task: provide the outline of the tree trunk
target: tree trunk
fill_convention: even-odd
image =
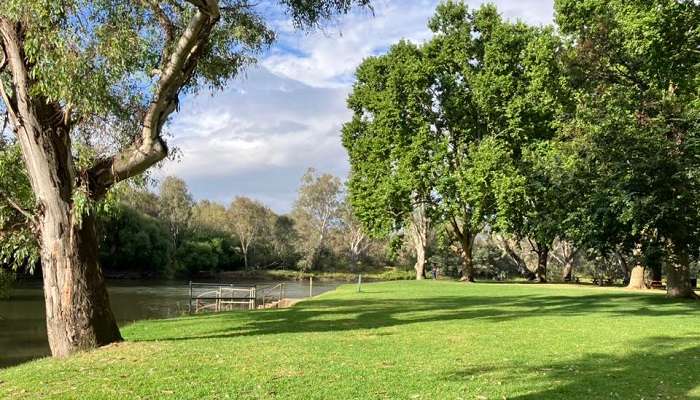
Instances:
[[[409,231],[410,239],[414,247],[416,255],[416,262],[414,266],[416,273],[416,279],[421,280],[425,278],[425,270],[426,256],[428,244],[429,226],[430,222],[425,212],[424,205],[418,205],[411,214],[411,219],[409,227]]]
[[[573,278],[573,264],[571,261],[567,261],[564,266],[564,268],[562,274],[562,279],[566,282],[571,282]]]
[[[667,297],[672,298],[696,298],[698,297],[690,286],[690,270],[688,254],[682,251],[680,254],[676,254],[668,268],[667,279]]]
[[[465,230],[460,242],[462,249],[461,255],[463,264],[461,273],[462,273],[461,281],[474,282],[475,280],[473,264],[473,249],[474,235],[469,232]]]
[[[56,105],[38,101],[34,103],[22,103],[20,107],[24,120],[18,126],[17,133],[32,188],[38,204],[37,227],[39,232],[46,313],[47,332],[52,355],[62,357],[76,352],[121,340],[121,336],[111,309],[101,270],[98,263],[98,242],[94,215],[80,215],[84,210],[76,209],[73,199],[78,182],[76,178],[69,129],[60,123],[55,126]]]
[[[415,250],[416,250],[416,262],[414,266],[416,273],[416,280],[423,280],[425,277],[425,263],[426,259],[425,255],[426,255],[425,247],[418,245]]]
[[[537,268],[535,273],[537,282],[546,283],[547,281],[546,275],[547,273],[547,266],[549,254],[549,247],[545,245],[541,246],[538,246],[538,252],[537,250],[538,259],[538,263]]]
[[[640,264],[636,264],[632,269],[629,276],[629,282],[627,286],[628,289],[645,289],[647,288],[644,277],[645,277],[645,268]]]
[[[122,339],[110,306],[109,300],[101,270],[98,264],[98,245],[94,216],[85,216],[80,227],[73,225],[67,215],[53,215],[47,212],[42,224],[41,253],[46,312],[47,333],[52,354],[59,357],[67,356],[75,352],[105,345]]]

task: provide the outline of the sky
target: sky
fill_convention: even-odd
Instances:
[[[229,84],[225,90],[213,93],[202,92],[197,97],[185,98],[169,129],[173,137],[168,142],[179,149],[178,161],[168,161],[155,176],[175,175],[185,180],[196,200],[208,199],[227,205],[235,196],[244,195],[261,201],[280,214],[290,211],[303,173],[309,166],[345,179],[350,169],[346,152],[341,144],[341,126],[351,117],[345,103],[352,86],[355,68],[367,57],[384,53],[393,44],[404,38],[419,43],[431,38],[427,23],[439,1],[435,0],[374,0],[374,12],[358,10],[340,18],[330,26],[313,32],[296,32],[286,20],[276,22],[277,42],[259,58],[259,62]],[[553,17],[553,0],[495,0],[495,4],[505,17],[537,25],[552,23]],[[469,5],[474,8],[483,2],[479,0],[470,0]]]

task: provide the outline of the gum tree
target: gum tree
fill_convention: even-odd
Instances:
[[[168,150],[163,135],[163,128],[171,114],[181,107],[179,98],[202,87],[221,88],[275,38],[261,15],[261,5],[243,0],[142,0],[136,1],[104,0],[68,0],[64,1],[6,0],[0,3],[0,75],[3,105],[21,150],[36,203],[25,212],[34,214],[43,272],[48,334],[52,355],[59,356],[121,340],[99,266],[94,214],[91,210],[115,184],[143,172],[167,156]],[[334,14],[347,12],[353,4],[366,4],[369,0],[279,0],[278,4],[298,27],[311,27]]]

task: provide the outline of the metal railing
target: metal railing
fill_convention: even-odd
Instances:
[[[235,285],[233,284],[199,283],[189,282],[189,313],[196,313],[210,311],[216,312],[233,310],[242,306],[252,310],[256,308],[257,290],[256,285],[246,286]]]
[[[263,288],[260,292],[261,296],[260,297],[261,301],[260,308],[270,308],[275,306],[279,306],[280,302],[285,298],[285,283],[280,283],[271,287]]]

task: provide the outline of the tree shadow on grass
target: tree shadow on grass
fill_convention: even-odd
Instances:
[[[499,398],[503,397],[512,400],[583,399],[700,399],[700,335],[686,337],[655,337],[625,344],[636,350],[625,356],[591,353],[577,360],[546,365],[524,367],[516,365],[508,365],[501,368],[458,370],[448,374],[450,380],[467,382],[475,375],[497,373],[516,379],[523,380],[523,386],[530,388],[544,387],[527,394],[514,396],[508,393],[498,393]]]
[[[661,296],[627,293],[615,293],[560,295],[494,296],[490,294],[475,294],[467,292],[462,296],[438,296],[430,298],[407,299],[379,298],[321,298],[301,303],[290,309],[261,311],[250,313],[229,313],[187,318],[187,330],[179,329],[175,336],[167,328],[160,334],[135,341],[169,341],[226,338],[245,336],[288,333],[333,332],[389,327],[410,324],[444,321],[481,320],[495,323],[537,317],[572,317],[582,315],[598,314],[618,317],[695,316],[700,317],[700,304],[696,302],[671,302]],[[158,323],[185,322],[181,320],[152,321]]]

